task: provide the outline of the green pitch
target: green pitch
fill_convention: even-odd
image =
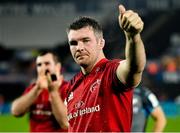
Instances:
[[[0,132],[28,132],[29,130],[28,116],[26,115],[22,117],[17,118],[9,114],[3,115],[0,114]]]
[[[16,118],[9,114],[5,115],[1,115],[0,113],[0,132],[28,132],[29,130],[28,117],[26,114],[25,116],[20,118]],[[177,117],[168,117],[167,124],[165,130],[165,132],[179,132],[180,130],[180,125],[179,127],[180,120],[180,116],[175,116]],[[147,131],[152,131],[153,121],[152,119],[149,119],[148,124]]]
[[[180,116],[172,116],[174,117],[169,117],[167,118],[167,122],[164,132],[180,132],[180,124],[179,126],[180,120]],[[153,122],[152,118],[150,118],[148,122],[147,129],[148,132],[152,132]]]

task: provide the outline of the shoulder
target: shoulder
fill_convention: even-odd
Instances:
[[[35,83],[30,84],[28,87],[27,86],[24,92],[24,94],[29,92],[35,85]]]
[[[143,87],[142,90],[142,92],[144,96],[147,100],[149,104],[151,104],[152,107],[157,107],[159,104],[159,102],[156,96],[149,88],[145,87]]]
[[[111,59],[113,60],[108,60],[107,64],[121,64],[119,63],[123,60],[119,59]]]
[[[64,80],[61,85],[60,88],[61,91],[66,91],[68,89],[69,83],[69,82]]]
[[[65,80],[63,80],[62,85],[62,87],[68,86],[69,82]]]
[[[143,95],[147,97],[151,94],[154,95],[154,94],[150,89],[146,87],[142,87],[142,89],[141,87]]]
[[[106,70],[108,68],[109,69],[116,70],[117,68],[120,64],[122,60],[118,59],[111,59],[113,60],[108,60],[105,65]]]
[[[76,74],[75,74],[71,80],[69,82],[70,85],[74,84],[74,83],[80,79],[81,79],[82,75],[82,73],[80,72]]]
[[[150,94],[153,94],[148,88],[144,87],[138,87],[134,89],[134,93],[135,95],[139,95],[142,99],[144,99],[145,102],[148,98]]]

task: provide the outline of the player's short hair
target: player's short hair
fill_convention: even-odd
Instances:
[[[53,57],[53,59],[55,63],[59,63],[60,61],[59,56],[57,55],[58,54],[51,50],[40,50],[37,57],[39,56],[43,56],[47,54],[51,54]]]
[[[66,31],[67,31],[67,35],[70,31],[71,30],[78,30],[85,27],[91,27],[93,30],[96,36],[97,37],[102,38],[103,36],[103,32],[102,28],[98,22],[94,19],[90,17],[84,16],[80,16],[82,17],[77,18],[75,21],[70,24]]]

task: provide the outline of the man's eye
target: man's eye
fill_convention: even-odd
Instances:
[[[83,42],[86,43],[90,41],[88,39],[84,39]]]
[[[76,41],[71,41],[70,40],[69,45],[77,45],[79,43]]]
[[[84,43],[88,42],[88,40],[83,40]]]
[[[38,67],[41,66],[41,63],[38,63],[37,65]]]

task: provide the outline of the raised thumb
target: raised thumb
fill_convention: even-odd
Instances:
[[[124,6],[123,5],[119,5],[119,12],[121,16],[125,13],[126,10]]]

